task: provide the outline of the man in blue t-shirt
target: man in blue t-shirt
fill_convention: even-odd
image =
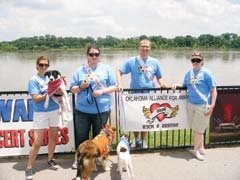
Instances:
[[[145,39],[139,42],[139,55],[137,56],[131,57],[124,62],[117,72],[117,77],[118,87],[121,91],[122,87],[122,82],[121,78],[123,74],[127,74],[130,73],[131,75],[130,89],[139,89],[139,91],[135,91],[133,92],[138,92],[147,93],[146,89],[151,88],[156,88],[159,86],[163,88],[167,87],[166,83],[164,83],[162,76],[162,72],[158,60],[154,58],[149,56],[149,53],[151,49],[151,43],[149,40]],[[133,139],[132,147],[136,147],[138,146],[140,147],[147,148],[147,144],[145,139],[147,134],[146,132],[142,132],[140,138],[140,132],[133,132],[135,137],[134,141]]]

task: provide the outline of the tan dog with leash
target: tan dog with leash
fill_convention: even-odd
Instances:
[[[80,180],[80,179],[84,180],[88,180],[94,170],[97,170],[96,163],[97,158],[102,157],[102,166],[104,171],[107,171],[107,162],[109,153],[111,149],[112,141],[113,141],[115,137],[115,133],[116,129],[115,128],[110,126],[111,125],[105,125],[105,127],[101,130],[100,134],[95,137],[95,138],[91,140],[87,140],[80,144],[76,151],[75,155],[75,159],[77,159],[77,173],[76,180]]]

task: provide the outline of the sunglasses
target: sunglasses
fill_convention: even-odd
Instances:
[[[90,53],[88,55],[91,57],[95,57],[93,56],[98,57],[99,57],[100,53]]]
[[[45,67],[43,66],[48,67],[49,67],[49,64],[39,63],[38,66],[41,67]]]
[[[193,63],[197,62],[195,63],[199,63],[203,60],[196,58],[192,59],[191,58],[191,62]]]

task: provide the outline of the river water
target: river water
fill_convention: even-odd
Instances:
[[[50,65],[49,69],[58,69],[66,79],[68,83],[71,79],[73,74],[79,66],[86,62],[86,55],[85,51],[59,51],[18,53],[0,53],[0,91],[22,91],[27,90],[27,85],[28,81],[36,72],[35,61],[41,55],[49,56],[50,61]],[[218,86],[223,86],[240,85],[240,51],[202,51],[204,58],[204,66],[213,72]],[[190,57],[191,55],[191,51],[167,51],[153,50],[150,55],[159,60],[163,73],[163,77],[167,84],[177,83],[181,83],[185,72],[191,67]],[[138,50],[125,51],[121,50],[115,51],[110,51],[105,50],[101,52],[100,60],[104,63],[109,64],[115,72],[119,66],[130,56],[134,56],[138,54]],[[123,76],[123,84],[125,88],[128,88],[129,80],[129,76]]]

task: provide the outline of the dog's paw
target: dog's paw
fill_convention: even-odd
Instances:
[[[44,108],[47,109],[48,107],[48,103],[44,103]]]
[[[98,168],[96,166],[93,171],[97,172],[98,170]]]
[[[106,171],[110,171],[111,169],[111,168],[107,166],[108,167],[106,167],[102,170]]]
[[[76,180],[81,180],[81,178],[80,177],[76,177]]]

